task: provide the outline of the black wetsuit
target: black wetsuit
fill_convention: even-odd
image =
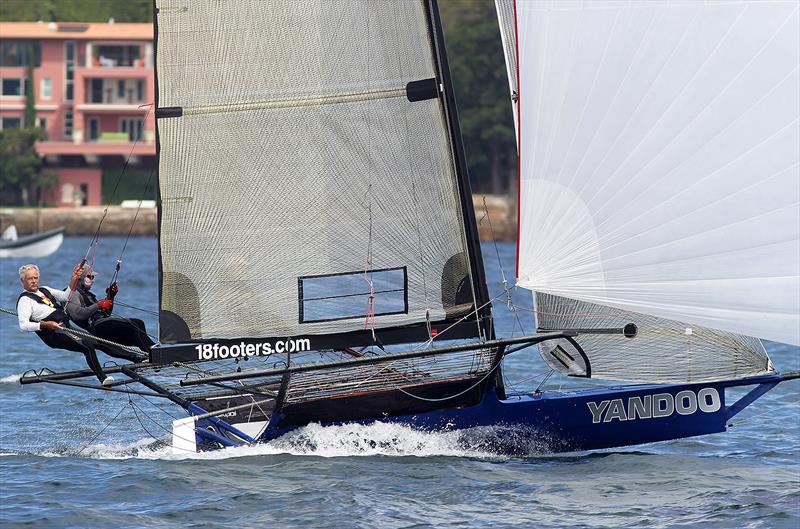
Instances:
[[[78,325],[98,337],[124,345],[137,347],[148,354],[154,343],[147,334],[144,322],[139,319],[115,316],[98,308],[96,296],[84,286],[81,279],[77,288],[75,295],[66,308],[70,318]],[[95,347],[110,356],[135,362],[144,360],[144,356],[113,345],[96,342]]]
[[[106,378],[98,361],[93,343],[86,339],[69,334],[61,330],[53,330],[44,329],[35,332],[45,344],[52,348],[80,352],[85,356],[87,364],[101,382]],[[46,288],[40,287],[39,289],[50,301],[55,310],[40,321],[55,321],[69,328],[69,319],[61,305]],[[26,291],[19,295],[17,302],[23,297],[27,297],[41,304],[46,304],[39,296]]]

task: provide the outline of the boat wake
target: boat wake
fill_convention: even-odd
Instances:
[[[0,377],[0,384],[18,383],[22,377],[24,375],[20,373],[21,374],[14,374],[2,377]]]
[[[482,427],[465,430],[437,432],[420,431],[404,425],[378,422],[367,425],[359,424],[347,424],[334,426],[308,425],[269,442],[252,446],[227,448],[209,452],[193,453],[176,453],[168,438],[154,441],[151,437],[130,443],[99,443],[76,449],[57,449],[38,454],[47,457],[84,457],[102,459],[216,460],[242,457],[280,455],[322,457],[327,458],[377,456],[400,457],[455,457],[496,460],[506,460],[509,449],[498,450],[498,440],[502,439],[506,448],[513,443],[515,456],[540,456],[550,451],[546,442],[530,440],[529,436],[519,437],[509,428],[497,427]]]

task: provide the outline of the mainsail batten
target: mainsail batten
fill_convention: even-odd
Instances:
[[[400,88],[379,91],[355,93],[332,96],[311,97],[279,100],[255,101],[193,107],[181,107],[182,114],[189,115],[236,112],[251,110],[257,110],[299,107],[313,107],[344,103],[357,102],[404,97],[408,97],[408,90],[404,87]]]
[[[534,291],[788,343],[800,344],[800,99],[800,21],[797,2],[590,2],[519,0],[515,3],[517,26],[501,25],[506,40],[519,30],[520,150],[521,214],[518,284]]]

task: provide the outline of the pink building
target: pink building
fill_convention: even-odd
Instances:
[[[102,168],[119,167],[131,155],[129,166],[151,167],[155,158],[155,122],[151,104],[154,100],[153,35],[152,24],[110,23],[26,23],[0,22],[0,129],[24,126],[26,84],[28,80],[27,64],[32,60],[36,121],[46,132],[46,139],[37,145],[37,152],[59,175],[60,183],[47,198],[47,203],[58,206],[101,205]]]

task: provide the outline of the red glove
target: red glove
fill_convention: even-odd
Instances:
[[[96,303],[101,310],[108,311],[112,310],[113,306],[113,301],[112,301],[108,299],[102,299],[104,300],[100,300]]]
[[[115,282],[110,285],[107,290],[107,295],[111,296],[112,297],[117,294],[119,290],[117,282]]]

